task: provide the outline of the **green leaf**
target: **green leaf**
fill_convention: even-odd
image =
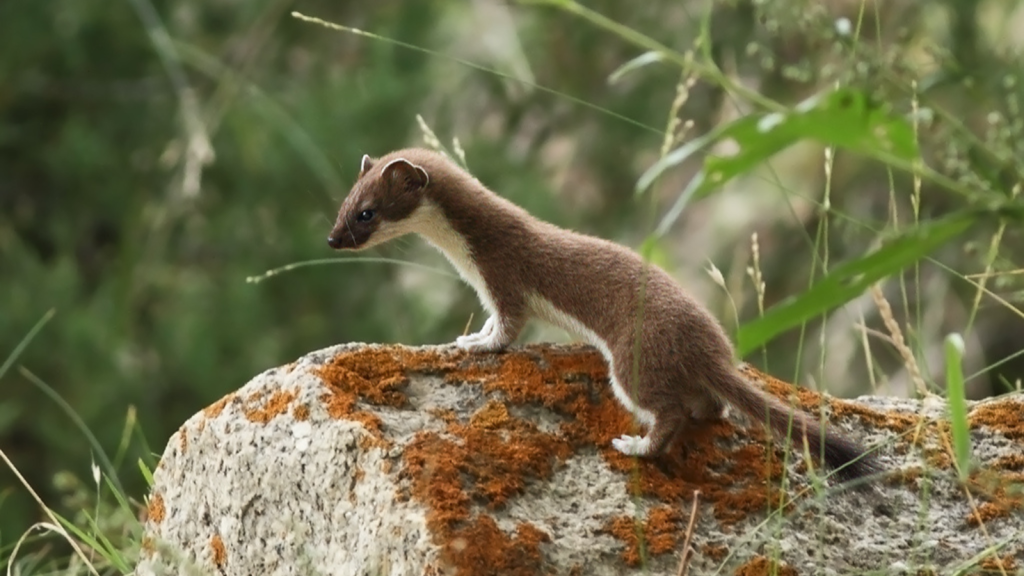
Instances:
[[[726,144],[734,152],[728,155],[710,155],[705,158],[703,169],[689,184],[659,224],[657,234],[662,235],[672,225],[689,201],[701,198],[736,177],[747,172],[796,142],[808,139],[878,158],[895,158],[909,162],[919,157],[912,125],[901,117],[890,114],[887,108],[874,103],[865,93],[850,89],[840,89],[812,97],[786,112],[759,113],[746,116],[687,143],[668,154],[649,168],[638,181],[635,192],[642,194],[666,171],[713,144]]]
[[[925,256],[938,247],[967,230],[975,220],[975,213],[961,213],[956,215],[921,225],[894,238],[872,253],[834,268],[830,273],[802,294],[790,298],[768,309],[763,316],[743,325],[737,333],[737,349],[740,356],[744,356],[762,346],[780,333],[821,315],[852,300],[877,281],[894,274]]]
[[[964,341],[959,334],[953,333],[946,337],[944,347],[945,355],[947,390],[947,400],[950,414],[951,432],[957,467],[961,480],[966,480],[971,468],[971,443],[968,422],[964,378],[962,367],[962,358],[964,350]]]

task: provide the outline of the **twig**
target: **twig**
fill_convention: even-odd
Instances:
[[[690,547],[690,543],[693,535],[698,512],[698,505],[700,490],[694,490],[693,495],[693,500],[690,517],[686,530],[684,542],[682,549],[682,554],[679,567],[677,572],[677,576],[686,576],[688,571],[689,563],[693,552]]]

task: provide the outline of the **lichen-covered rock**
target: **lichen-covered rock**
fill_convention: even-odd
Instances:
[[[982,466],[964,485],[955,480],[943,402],[875,398],[844,402],[797,389],[748,369],[748,376],[771,392],[817,412],[823,401],[833,423],[880,450],[894,474],[877,482],[877,490],[836,492],[820,482],[820,471],[776,442],[770,450],[759,426],[724,421],[709,426],[686,451],[652,460],[635,460],[611,449],[611,439],[631,429],[631,419],[611,398],[602,357],[586,347],[532,346],[497,354],[467,354],[448,347],[407,347],[352,344],[312,353],[285,367],[270,370],[186,422],[168,444],[155,475],[138,574],[391,574],[676,574],[693,508],[698,512],[690,535],[690,574],[721,571],[728,574],[841,574],[874,570],[893,575],[931,568],[942,574],[969,565],[1013,573],[1024,565],[1024,396],[1017,394],[973,405],[970,414],[975,453]]]

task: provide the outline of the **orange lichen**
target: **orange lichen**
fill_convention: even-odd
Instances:
[[[603,359],[594,349],[580,348],[562,350],[545,346],[533,346],[525,353],[496,356],[445,375],[450,382],[482,381],[485,391],[502,391],[512,403],[535,403],[543,405],[567,417],[561,428],[562,435],[576,448],[585,445],[596,445],[611,468],[631,476],[634,492],[670,501],[689,498],[694,489],[700,489],[714,505],[716,517],[725,523],[735,522],[747,514],[778,503],[778,491],[763,481],[781,476],[781,463],[773,453],[767,458],[761,445],[750,445],[731,451],[719,449],[717,439],[739,435],[764,440],[760,430],[740,431],[726,421],[713,423],[689,434],[687,452],[677,450],[656,460],[630,458],[613,449],[610,444],[612,438],[635,429],[631,416],[613,399],[607,384],[607,369]]]
[[[477,575],[492,575],[533,576],[544,573],[544,565],[539,544],[550,541],[550,536],[529,523],[520,523],[516,528],[514,537],[507,534],[498,527],[494,519],[488,516],[479,515],[462,527],[452,533],[443,550],[444,557],[451,563],[459,568],[461,573]]]
[[[701,548],[701,555],[715,562],[720,561],[726,557],[729,551],[727,546],[719,544],[706,543]]]
[[[973,510],[968,513],[967,524],[976,527],[995,519],[1008,517],[1013,513],[1024,508],[1024,473],[999,471],[989,469],[977,471],[968,478],[967,487],[975,497],[984,501]]]
[[[150,498],[147,507],[148,518],[156,524],[160,524],[163,520],[166,512],[164,502],[162,495],[158,493],[154,493]]]
[[[795,387],[791,384],[774,377],[759,370],[748,364],[740,366],[740,372],[749,380],[759,385],[767,392],[777,397],[788,404],[795,400],[797,405],[806,410],[816,411],[823,401],[824,397],[820,394],[809,389],[800,387]]]
[[[894,485],[915,486],[918,480],[924,472],[923,468],[919,466],[912,466],[910,467],[894,470],[885,477],[885,482],[890,485]]]
[[[581,347],[567,349],[534,345],[519,353],[487,355],[441,354],[382,348],[346,353],[332,360],[330,370],[320,370],[320,376],[333,388],[331,396],[339,417],[356,418],[355,401],[402,406],[405,399],[396,390],[406,384],[406,372],[443,373],[445,381],[453,385],[479,383],[486,392],[501,392],[507,402],[490,401],[463,424],[452,411],[438,411],[449,437],[433,432],[420,432],[405,449],[403,476],[411,480],[410,496],[428,505],[427,521],[438,542],[445,546],[462,527],[479,521],[471,512],[471,502],[479,501],[494,509],[520,493],[528,480],[549,478],[555,460],[563,460],[580,447],[596,445],[611,468],[631,477],[633,492],[678,503],[699,488],[721,522],[728,524],[780,502],[781,494],[770,480],[782,477],[782,464],[775,451],[766,454],[761,430],[743,431],[722,420],[690,434],[686,453],[678,450],[655,461],[624,456],[610,446],[611,439],[633,429],[632,417],[615,402],[608,387],[606,364],[595,350]],[[540,404],[566,417],[557,435],[540,432],[534,424],[510,416],[508,405]],[[731,450],[719,447],[720,440],[738,435],[756,441]],[[648,549],[651,554],[667,553],[672,547],[660,544]],[[455,566],[473,574],[472,566],[449,556]],[[491,563],[499,563],[503,548],[491,554]],[[661,537],[658,542],[672,542],[671,538]]]
[[[763,556],[755,556],[738,568],[734,574],[737,576],[797,576],[798,572],[791,566]]]
[[[988,402],[978,406],[971,412],[969,419],[970,427],[975,428],[983,425],[1002,433],[1007,437],[1014,440],[1024,440],[1024,403],[1012,400],[1001,400]]]
[[[491,400],[481,409],[472,415],[470,422],[470,426],[479,428],[492,430],[497,429],[509,423],[510,417],[505,404]]]
[[[441,408],[427,408],[426,412],[437,419],[446,424],[450,424],[457,421],[458,419],[457,415],[454,410]]]
[[[953,458],[947,452],[932,449],[934,450],[925,450],[924,453],[925,462],[933,469],[948,469],[952,467]]]
[[[495,355],[485,360],[473,358],[472,363],[446,375],[446,380],[453,383],[466,382],[481,382],[487,392],[500,391],[514,404],[536,403],[550,408],[568,408],[577,400],[587,384],[606,388],[607,368],[603,359],[595,350],[571,349],[567,352],[560,352],[548,346],[536,346],[515,354]]]
[[[1017,570],[1017,562],[1012,553],[1008,553],[1001,557],[991,556],[984,558],[979,564],[980,569],[994,573],[1002,573],[1003,571],[1012,572]]]
[[[693,432],[687,446],[682,446],[656,459],[637,459],[623,455],[610,448],[604,448],[603,454],[610,467],[630,476],[631,488],[635,494],[655,497],[664,501],[680,501],[691,497],[694,490],[701,491],[701,501],[710,503],[719,522],[728,525],[741,520],[753,512],[762,511],[769,507],[778,507],[782,494],[773,481],[780,479],[783,472],[781,460],[776,452],[765,450],[763,433],[758,430],[740,430],[724,420],[707,425],[705,429]],[[725,440],[745,437],[749,441],[731,449],[722,448]]]
[[[380,418],[368,411],[356,410],[357,401],[362,401],[372,405],[402,407],[406,405],[406,396],[397,390],[408,384],[407,371],[435,371],[449,365],[438,353],[415,351],[399,347],[375,347],[360,349],[339,354],[324,365],[312,371],[328,386],[329,392],[320,397],[331,418],[359,421],[374,434],[379,434],[381,430]]]
[[[236,393],[230,393],[206,408],[203,411],[204,416],[209,419],[215,418],[219,416],[228,403],[234,399]]]
[[[585,447],[595,447],[611,469],[627,477],[631,492],[659,499],[667,505],[652,512],[647,532],[657,536],[647,549],[650,555],[670,552],[676,544],[677,518],[669,513],[699,490],[721,524],[727,525],[770,507],[779,508],[783,495],[777,485],[784,472],[777,441],[769,451],[762,427],[739,428],[727,421],[712,422],[686,435],[686,444],[655,460],[627,457],[610,446],[614,436],[637,431],[632,418],[615,400],[608,385],[606,363],[593,348],[537,345],[510,353],[472,354],[380,346],[342,352],[314,372],[329,388],[321,398],[331,417],[360,421],[373,433],[363,448],[384,442],[380,417],[358,404],[407,408],[404,390],[410,373],[439,374],[448,385],[479,385],[491,398],[466,421],[449,409],[430,412],[445,424],[444,432],[420,431],[404,449],[400,474],[410,487],[397,497],[415,499],[426,506],[428,526],[443,551],[443,560],[462,574],[540,567],[539,543],[547,536],[532,526],[522,524],[513,536],[502,532],[486,513],[473,511],[474,502],[495,510],[523,492],[527,483],[550,478],[558,463]],[[513,416],[512,406],[541,405],[563,418],[556,432],[544,432],[531,422]],[[816,412],[821,396],[763,377],[764,387],[784,398],[796,394],[801,406]],[[890,427],[904,431],[917,423],[916,417],[900,415],[889,420]],[[881,413],[850,410],[846,412],[870,419]],[[511,565],[513,552],[534,559]],[[621,538],[629,538],[624,530],[611,530]],[[833,408],[839,412],[843,403],[832,400]]]
[[[446,428],[449,438],[435,432],[420,432],[405,449],[403,475],[411,481],[411,496],[428,506],[427,523],[444,552],[444,559],[462,573],[534,573],[540,565],[539,543],[547,540],[548,536],[529,524],[519,525],[514,539],[503,533],[489,516],[483,514],[471,515],[470,503],[478,500],[491,509],[500,508],[511,498],[521,493],[530,479],[547,479],[553,474],[555,460],[565,460],[572,453],[570,444],[556,435],[542,432],[533,423],[511,416],[504,404],[492,400],[472,415],[466,425],[453,419]]]
[[[140,547],[141,551],[143,557],[151,557],[156,553],[156,548],[154,539],[148,536],[143,536]]]
[[[185,453],[188,447],[188,443],[187,428],[183,427],[178,431],[180,452]]]
[[[637,518],[630,516],[622,516],[611,519],[606,526],[605,530],[626,543],[626,547],[622,553],[622,559],[628,566],[638,566],[642,560],[641,547],[641,541],[646,554],[655,555],[671,552],[676,548],[680,524],[680,513],[675,508],[668,506],[661,506],[651,510],[644,522],[638,522]]]
[[[215,534],[211,539],[210,546],[211,546],[213,562],[218,568],[222,568],[226,565],[227,559],[227,552],[223,541],[219,534]]]
[[[339,354],[314,372],[328,385],[340,391],[355,393],[364,401],[373,405],[401,407],[405,405],[405,395],[396,390],[408,383],[407,372],[430,372],[454,368],[454,363],[436,352],[412,350],[396,346],[364,348]]]
[[[287,412],[292,402],[298,394],[295,390],[276,390],[263,402],[263,394],[258,391],[245,400],[243,409],[246,417],[250,422],[265,424],[274,418]]]
[[[503,405],[491,402],[472,416],[469,425],[451,423],[446,431],[459,440],[448,439],[435,432],[420,432],[405,449],[404,457],[406,464],[403,474],[412,480],[412,495],[432,508],[427,522],[439,531],[450,530],[454,523],[469,518],[469,499],[482,499],[490,508],[499,508],[511,497],[521,492],[528,478],[548,479],[553,472],[555,458],[565,460],[571,453],[570,445],[555,435],[542,432],[532,423],[509,416]]]
[[[1000,457],[990,464],[990,469],[1003,470],[1024,470],[1024,454],[1011,454]]]
[[[308,406],[304,404],[299,404],[294,406],[292,412],[292,417],[297,421],[305,421],[309,419],[310,415],[310,410]]]

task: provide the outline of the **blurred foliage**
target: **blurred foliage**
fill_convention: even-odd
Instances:
[[[450,342],[479,308],[470,290],[451,279],[396,265],[357,263],[303,268],[253,284],[245,279],[288,263],[330,256],[324,239],[362,156],[423,142],[415,117],[420,113],[445,144],[458,137],[476,177],[544,219],[637,246],[702,165],[696,157],[663,174],[653,188],[653,211],[633,193],[639,176],[659,159],[673,101],[679,103],[680,145],[760,107],[735,86],[788,106],[838,84],[864,91],[902,117],[914,117],[923,161],[954,185],[914,180],[909,173],[840,149],[829,164],[818,142],[795,147],[688,208],[658,246],[658,259],[736,327],[725,295],[700,271],[714,260],[744,321],[758,316],[757,294],[746,274],[752,263],[750,233],[758,233],[757,273],[764,283],[763,307],[804,291],[832,265],[864,255],[889,233],[1020,193],[1024,159],[1021,62],[1024,10],[1020,1],[755,2],[694,0],[685,2],[593,0],[586,6],[705,66],[682,70],[663,61],[632,69],[610,84],[608,75],[646,50],[565,10],[491,2],[331,2],[323,1],[5,0],[0,7],[0,357],[5,357],[49,308],[58,313],[18,361],[67,401],[116,460],[127,491],[139,500],[144,492],[135,461],[153,462],[166,440],[185,419],[258,373],[312,350],[345,341]],[[968,394],[976,397],[1004,390],[1022,377],[1024,337],[1019,314],[1021,228],[990,217],[932,254],[935,259],[886,284],[886,293],[930,382],[942,384],[944,334],[963,332]],[[912,393],[906,371],[866,295],[828,317],[774,339],[755,359],[780,376],[803,375],[838,392]],[[10,370],[0,383],[0,445],[47,502],[59,507],[67,476],[88,477],[91,458],[81,432],[23,371]],[[0,552],[40,515],[7,469],[0,470]],[[292,19],[291,9],[437,52],[432,54]],[[445,269],[446,262],[408,239],[376,252]],[[982,297],[964,275],[991,272],[986,286],[1004,301]],[[465,66],[454,57],[499,70],[504,77]],[[860,321],[873,332],[865,362]],[[712,63],[722,77],[705,74]]]

